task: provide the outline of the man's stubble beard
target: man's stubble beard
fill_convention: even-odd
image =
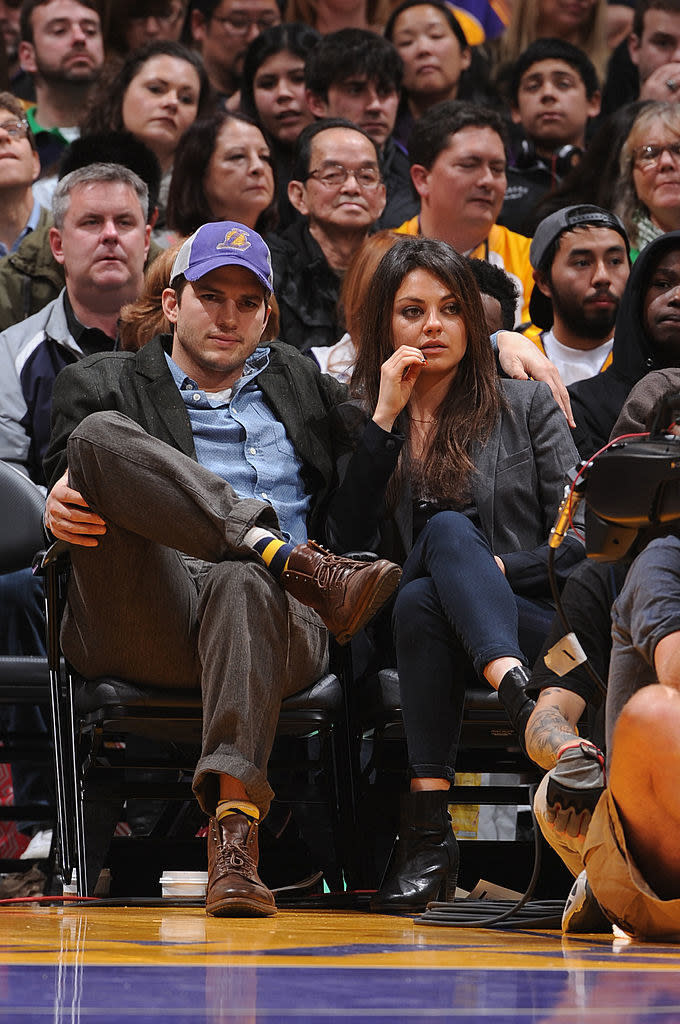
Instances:
[[[49,86],[68,86],[72,87],[81,86],[85,88],[89,87],[95,83],[100,73],[101,68],[97,67],[93,68],[88,71],[79,72],[75,72],[60,68],[58,69],[46,69],[36,64],[38,74],[45,84]]]

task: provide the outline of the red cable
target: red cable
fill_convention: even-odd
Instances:
[[[100,902],[99,897],[92,897],[80,896],[72,894],[50,896],[40,895],[0,899],[0,906],[25,903],[69,902],[79,901],[80,902]]]
[[[621,441],[629,439],[649,437],[651,432],[630,433],[621,435],[611,440],[589,458],[577,473],[570,488],[568,505],[569,521],[569,526],[580,540],[585,543],[585,538],[575,527],[572,517],[572,505],[574,492],[576,484],[579,479],[592,463],[596,459],[609,448],[613,445]]]

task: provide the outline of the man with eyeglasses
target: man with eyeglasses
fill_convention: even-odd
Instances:
[[[35,136],[41,163],[41,176],[51,173],[66,146],[79,135],[79,125],[88,95],[104,61],[102,29],[96,0],[25,0],[21,8],[19,57],[22,69],[32,76],[36,94],[36,105],[29,108],[26,117]]]
[[[185,0],[151,0],[145,4],[140,5],[139,0],[129,0],[128,5],[129,15],[125,29],[125,43],[128,50],[137,49],[155,40],[179,41],[182,33],[187,7]]]
[[[346,28],[324,36],[308,55],[305,62],[306,99],[310,109],[317,118],[339,117],[347,119],[364,130],[380,148],[382,171],[386,189],[387,202],[379,224],[380,228],[394,228],[416,213],[417,207],[410,181],[408,157],[404,149],[395,143],[393,134],[400,96],[403,71],[402,59],[391,42],[368,29]]]
[[[401,233],[413,235],[419,234],[444,240],[462,254],[487,261],[499,267],[509,275],[518,288],[517,323],[529,321],[528,305],[533,286],[532,270],[529,259],[530,239],[497,224],[506,191],[506,131],[501,115],[490,109],[464,101],[444,101],[433,106],[416,123],[409,142],[412,182],[420,198],[420,214],[396,229]]]
[[[281,16],[276,0],[193,0],[189,22],[192,37],[202,56],[209,79],[216,92],[226,98],[237,92],[245,53],[249,45],[264,29],[280,24]]]
[[[3,91],[0,95],[0,257],[16,251],[22,240],[35,229],[47,224],[48,214],[33,197],[32,186],[40,171],[40,163],[33,135],[24,116],[23,107],[13,95]]]
[[[328,118],[307,126],[299,136],[291,181],[288,187],[289,202],[303,216],[280,235],[270,234],[267,240],[271,250],[277,298],[280,312],[280,339],[303,351],[335,344],[344,333],[337,311],[341,280],[352,258],[379,218],[385,205],[386,191],[382,178],[378,146],[366,132],[346,120]]]

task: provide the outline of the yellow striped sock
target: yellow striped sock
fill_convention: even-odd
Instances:
[[[259,821],[260,815],[258,807],[252,803],[246,800],[220,800],[217,805],[216,810],[216,816],[219,821],[231,814],[240,813],[255,821]]]

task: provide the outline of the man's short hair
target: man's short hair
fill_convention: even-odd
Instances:
[[[420,165],[429,170],[443,150],[448,147],[452,136],[467,127],[483,128],[487,127],[498,134],[506,151],[508,147],[507,133],[503,119],[495,110],[471,102],[445,100],[431,107],[415,124],[409,140],[409,155],[411,165]]]
[[[26,120],[25,109],[18,99],[11,93],[3,90],[0,94],[0,109],[10,112],[17,120],[25,123],[26,127],[27,137],[33,151],[37,149],[34,135]]]
[[[500,303],[502,328],[512,332],[516,319],[516,307],[518,296],[518,290],[514,281],[499,267],[481,259],[469,258],[469,265],[481,293],[495,298]]]
[[[291,180],[304,182],[308,176],[310,168],[312,141],[318,135],[327,130],[335,128],[342,128],[357,132],[366,138],[375,149],[377,165],[381,166],[380,150],[374,140],[362,129],[357,125],[343,118],[326,118],[314,122],[306,126],[300,134],[297,141]]]
[[[546,60],[561,60],[575,70],[583,82],[587,98],[591,99],[599,88],[598,76],[594,66],[584,51],[568,42],[555,38],[540,38],[529,45],[519,57],[513,66],[509,80],[510,96],[513,105],[517,104],[520,83],[523,76],[534,64]]]
[[[36,8],[49,4],[53,0],[23,0],[20,16],[20,37],[22,41],[33,43],[33,37],[32,14]],[[101,18],[101,3],[97,0],[76,0],[80,5],[94,11]]]
[[[209,21],[222,0],[193,0],[190,4],[190,11],[199,11],[204,17],[206,21]]]
[[[133,189],[140,203],[145,222],[148,221],[149,193],[146,185],[137,174],[128,168],[121,165],[110,163],[95,163],[72,171],[59,181],[53,194],[52,209],[55,227],[59,230],[63,230],[64,220],[69,207],[73,189],[79,185],[98,183],[121,183]]]
[[[680,13],[680,0],[638,0],[635,9],[632,32],[641,39],[644,29],[644,16],[648,10],[659,10],[671,13]]]
[[[345,28],[324,36],[308,56],[305,65],[305,85],[310,91],[327,102],[329,88],[356,77],[364,78],[375,83],[377,88],[386,92],[400,91],[403,74],[403,64],[397,51],[391,42],[371,31],[357,28]]]
[[[75,170],[95,164],[110,164],[121,165],[132,171],[146,184],[148,191],[148,217],[152,215],[157,207],[162,173],[158,158],[140,139],[128,132],[105,132],[82,136],[71,143],[64,152],[59,164],[58,177],[63,178]]]

